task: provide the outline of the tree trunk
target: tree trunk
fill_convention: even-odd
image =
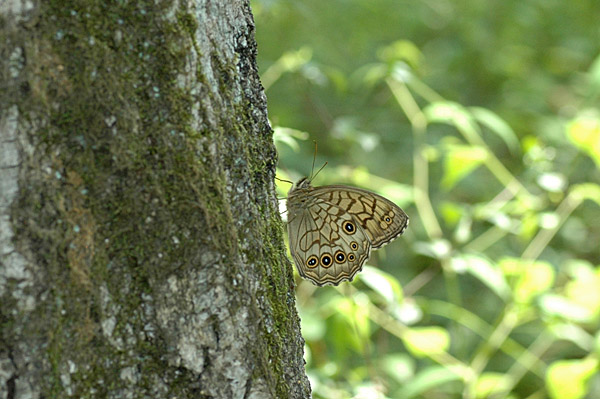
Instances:
[[[0,3],[0,329],[0,399],[33,398],[305,398],[311,396],[302,358],[303,346],[295,305],[292,269],[286,258],[273,181],[276,157],[266,113],[265,97],[257,75],[252,15],[247,0],[147,1],[8,0]]]

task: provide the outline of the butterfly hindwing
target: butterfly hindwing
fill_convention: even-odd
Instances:
[[[351,280],[361,270],[369,255],[371,247],[370,241],[352,216],[348,213],[338,209],[333,209],[324,202],[319,201],[297,214],[292,215],[288,225],[288,234],[290,238],[290,249],[300,275],[311,280],[318,285],[332,284],[337,285],[343,281]]]

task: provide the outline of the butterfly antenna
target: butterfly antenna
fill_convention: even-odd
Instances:
[[[328,163],[327,160],[321,167],[314,175],[310,180],[314,179],[324,168]]]
[[[309,180],[310,181],[312,181],[315,175],[313,175],[316,158],[317,152],[317,141],[315,140],[313,140],[315,149],[314,147],[313,161],[311,170],[311,174]]]
[[[288,183],[293,185],[294,183],[291,181],[285,179],[281,179],[277,177],[275,177],[276,180]]]

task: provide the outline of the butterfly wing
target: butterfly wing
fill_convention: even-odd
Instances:
[[[294,197],[289,197],[292,203],[289,207],[288,233],[291,253],[300,275],[310,280],[317,285],[321,286],[329,284],[336,285],[344,281],[351,281],[355,275],[359,272],[369,256],[371,247],[370,241],[366,234],[357,224],[358,223],[352,215],[339,207],[320,200],[311,201],[303,207],[294,207]]]
[[[373,249],[380,248],[393,240],[402,234],[408,225],[409,219],[406,213],[394,203],[379,195],[369,191],[347,186],[330,185],[313,188],[312,197],[327,204],[332,207],[343,210],[354,217],[368,237]]]

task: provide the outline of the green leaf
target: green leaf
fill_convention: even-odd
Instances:
[[[590,319],[596,319],[600,314],[600,268],[594,269],[590,268],[586,269],[583,266],[579,268],[579,274],[576,275],[574,280],[568,282],[565,287],[565,295],[574,303],[588,310],[590,315]]]
[[[600,168],[600,118],[594,113],[589,113],[580,116],[571,121],[567,127],[567,134],[569,138],[581,151],[585,153],[593,159]]]
[[[389,303],[397,303],[402,301],[403,295],[402,289],[397,279],[391,275],[373,267],[365,266],[361,274],[359,274],[360,280],[384,298]]]
[[[402,337],[404,343],[409,351],[414,355],[418,357],[423,357],[430,355],[442,353],[447,351],[450,345],[450,337],[447,331],[440,327],[415,327],[407,330]]]
[[[451,243],[447,240],[443,239],[437,239],[430,242],[416,242],[414,245],[414,249],[417,253],[434,258],[441,259],[447,257],[452,251],[452,247]]]
[[[306,140],[310,135],[306,132],[302,131],[285,127],[275,126],[274,128],[273,139],[276,145],[280,143],[285,144],[295,151],[299,151],[298,140]]]
[[[540,298],[540,307],[549,315],[561,317],[565,319],[580,322],[590,322],[593,318],[593,313],[587,308],[579,304],[574,302],[563,296],[556,294],[547,294]]]
[[[365,342],[364,338],[360,336],[355,331],[352,324],[349,324],[347,318],[340,315],[334,315],[327,320],[327,336],[326,334],[327,350],[331,349],[333,354],[334,358],[341,359],[352,356],[353,352],[361,353],[368,342]]]
[[[509,375],[493,372],[485,372],[480,375],[476,384],[476,398],[488,398],[492,397],[496,394],[502,393],[510,389],[513,385],[512,379]]]
[[[344,340],[352,341],[362,350],[364,345],[368,344],[368,340],[370,335],[370,323],[367,306],[365,306],[369,301],[368,296],[362,292],[358,292],[352,298],[348,297],[341,297],[331,302],[334,306],[334,318],[337,322],[337,327],[344,330],[340,333],[344,336]]]
[[[579,347],[586,351],[592,351],[594,347],[594,338],[584,329],[576,324],[571,322],[557,322],[553,321],[549,326],[549,331],[558,339],[572,342]]]
[[[397,396],[398,398],[407,399],[418,396],[427,391],[444,384],[462,379],[457,373],[443,366],[431,366],[418,373],[417,375],[404,385],[400,392]]]
[[[351,81],[358,81],[369,88],[374,86],[382,81],[387,77],[389,73],[389,69],[387,65],[380,63],[375,63],[371,64],[368,64],[356,71],[353,75]]]
[[[427,121],[431,123],[436,122],[449,124],[453,126],[468,140],[472,143],[477,142],[481,142],[481,129],[474,119],[472,114],[464,107],[459,104],[446,101],[433,103],[425,108],[423,112]]]
[[[263,85],[266,90],[285,73],[295,72],[311,60],[313,51],[310,47],[303,47],[295,51],[290,51],[286,52],[262,74],[261,79]]]
[[[487,151],[483,148],[479,147],[459,144],[445,144],[445,151],[444,174],[441,184],[445,189],[449,190],[470,173],[479,166],[487,159],[488,155]]]
[[[429,105],[423,111],[429,123],[446,123],[454,126],[461,130],[476,130],[477,128],[470,113],[463,107],[459,104],[447,101],[440,102],[436,102]]]
[[[595,202],[600,206],[600,186],[594,183],[584,183],[572,186],[571,192],[573,196],[581,200],[587,200],[585,199],[591,200]]]
[[[591,66],[588,72],[588,75],[590,83],[591,88],[594,93],[595,94],[599,92],[600,90],[600,56],[598,56],[594,61]]]
[[[458,269],[464,269],[488,287],[501,298],[505,300],[509,298],[511,292],[510,287],[506,281],[500,268],[492,263],[488,260],[482,257],[474,255],[458,255],[453,258],[452,261],[453,266]]]
[[[517,136],[511,127],[501,118],[495,113],[485,108],[477,107],[470,107],[468,109],[477,121],[488,128],[499,136],[505,143],[513,155],[519,154],[520,146],[519,141]]]
[[[301,308],[299,313],[302,323],[302,334],[303,338],[307,341],[315,341],[323,339],[326,333],[327,328],[324,320],[321,314],[320,314],[314,309],[309,310],[305,308]]]
[[[398,40],[382,48],[377,52],[378,58],[387,63],[392,64],[399,61],[403,61],[410,65],[413,69],[418,69],[423,60],[423,55],[418,47],[413,42],[406,40]]]
[[[593,358],[589,358],[581,360],[563,360],[554,362],[549,366],[546,377],[546,384],[551,398],[556,399],[579,399],[585,397],[588,391],[588,381],[593,374],[598,370],[598,360]]]
[[[546,291],[551,288],[554,282],[555,274],[554,270],[551,265],[545,262],[538,261],[533,263],[529,263],[526,269],[519,280],[515,288],[515,298],[517,302],[524,303],[528,302],[537,295]]]
[[[465,214],[465,208],[456,203],[448,201],[441,202],[439,209],[441,214],[445,221],[448,225],[453,226],[457,225],[458,223]]]
[[[380,361],[381,367],[388,375],[400,383],[404,383],[414,376],[416,367],[415,360],[406,353],[397,353],[384,356]]]
[[[505,258],[500,261],[499,265],[505,274],[518,276],[513,291],[516,302],[524,304],[529,303],[537,296],[547,291],[553,285],[555,277],[555,271],[549,263],[541,261],[531,261],[515,258]]]

